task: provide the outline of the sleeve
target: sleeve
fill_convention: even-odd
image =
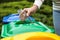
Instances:
[[[33,4],[38,6],[39,9],[40,7],[44,1],[45,0],[35,0],[34,2],[35,3]]]

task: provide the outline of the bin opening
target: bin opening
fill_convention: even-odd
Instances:
[[[45,37],[35,36],[34,37],[30,37],[26,40],[56,40],[54,39],[49,37]]]

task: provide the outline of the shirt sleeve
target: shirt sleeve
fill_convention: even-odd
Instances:
[[[34,2],[35,3],[33,4],[38,6],[39,9],[40,7],[44,1],[45,0],[35,0]]]

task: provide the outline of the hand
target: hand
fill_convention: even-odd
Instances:
[[[29,16],[33,13],[37,11],[36,10],[39,8],[35,5],[33,7],[29,8],[24,8],[20,14],[20,19],[23,21]]]
[[[22,12],[20,13],[25,13],[26,12],[27,17],[31,15],[32,13],[37,12],[35,11],[39,8],[35,5],[30,8],[24,8]]]

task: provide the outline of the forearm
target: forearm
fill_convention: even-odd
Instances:
[[[35,12],[37,12],[35,11],[39,8],[38,7],[37,5],[33,5],[31,8],[32,10],[30,11]]]
[[[38,7],[39,8],[40,8],[42,4],[44,1],[45,0],[35,0],[34,5]]]
[[[37,9],[41,7],[41,6],[44,1],[45,0],[35,0],[35,1],[32,7],[30,8],[32,9],[31,12],[36,12]]]

